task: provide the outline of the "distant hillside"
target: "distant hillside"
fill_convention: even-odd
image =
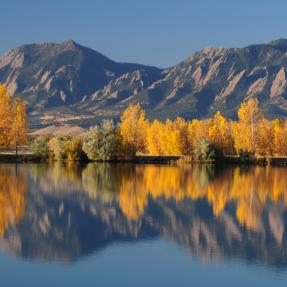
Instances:
[[[12,95],[20,94],[28,103],[31,124],[40,126],[64,123],[87,126],[107,117],[117,118],[123,109],[130,103],[140,102],[147,111],[147,115],[152,118],[157,117],[161,118],[181,116],[186,118],[205,117],[213,115],[217,110],[221,110],[227,117],[234,117],[241,102],[250,97],[258,98],[261,106],[268,117],[281,117],[287,115],[287,81],[286,77],[287,63],[287,40],[281,39],[266,44],[254,45],[243,48],[207,48],[192,54],[184,61],[173,67],[162,70],[157,68],[137,64],[117,63],[91,49],[82,46],[72,41],[68,41],[58,44],[39,44],[25,45],[14,49],[4,55],[0,60],[0,82],[6,83]]]

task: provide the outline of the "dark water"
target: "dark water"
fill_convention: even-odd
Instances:
[[[82,167],[73,164],[37,165],[8,165],[0,164],[0,246],[1,286],[166,286],[287,286],[287,169],[281,168],[242,167],[184,166],[135,165],[109,164],[90,164]]]

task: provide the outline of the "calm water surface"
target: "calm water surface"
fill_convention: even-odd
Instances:
[[[287,286],[287,168],[189,166],[179,166],[104,164],[90,164],[83,166],[72,164],[26,164],[20,165],[0,164],[0,246],[1,286],[115,286]]]

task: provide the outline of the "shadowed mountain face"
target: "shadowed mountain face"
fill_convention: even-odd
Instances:
[[[58,164],[53,166],[39,165],[25,165],[16,167],[12,165],[2,165],[0,176],[1,189],[0,194],[1,212],[0,231],[0,247],[17,256],[50,261],[73,261],[106,248],[113,243],[129,241],[135,242],[160,238],[173,242],[187,250],[191,254],[203,260],[236,260],[279,268],[287,268],[286,257],[287,250],[286,231],[287,202],[286,191],[286,169],[274,168],[269,169],[261,168],[217,170],[209,166],[190,167],[178,166],[143,166],[100,164],[91,164],[81,167]]]
[[[234,117],[241,102],[251,97],[258,98],[263,109],[268,117],[274,117],[287,116],[287,79],[286,75],[287,65],[287,40],[281,39],[266,44],[254,45],[243,48],[207,48],[193,54],[184,61],[173,67],[163,70],[136,64],[127,64],[117,63],[91,49],[79,45],[72,41],[67,41],[60,44],[42,44],[26,45],[12,50],[4,55],[0,60],[0,82],[6,83],[12,95],[19,94],[24,97],[28,104],[30,113],[31,124],[51,124],[61,122],[76,122],[86,126],[107,117],[118,118],[123,109],[130,103],[140,103],[147,111],[147,115],[152,118],[156,117],[161,118],[181,116],[188,118],[212,116],[218,109],[228,117]]]
[[[32,119],[42,117],[64,112],[67,117],[77,113],[69,108],[72,104],[81,102],[84,99],[92,95],[97,91],[103,88],[111,81],[127,73],[131,73],[135,71],[143,71],[144,74],[150,75],[151,81],[158,79],[160,73],[159,69],[136,64],[117,63],[109,59],[103,55],[91,49],[82,46],[70,40],[59,44],[51,44],[53,43],[25,45],[12,50],[4,55],[0,60],[0,82],[5,83],[12,95],[19,94],[27,101],[30,113]]]

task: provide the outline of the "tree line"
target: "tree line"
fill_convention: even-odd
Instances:
[[[286,140],[287,130],[287,121],[278,119],[270,120],[266,119],[260,109],[257,99],[252,98],[242,103],[238,111],[238,120],[227,119],[218,111],[213,118],[200,120],[196,119],[188,121],[180,117],[173,120],[169,119],[162,121],[157,119],[150,121],[145,116],[145,111],[137,104],[130,104],[126,110],[122,113],[119,124],[115,124],[112,120],[105,120],[100,124],[90,128],[87,132],[80,136],[40,136],[30,140],[32,150],[36,155],[54,160],[81,160],[85,159],[106,161],[111,160],[122,160],[129,159],[137,155],[174,156],[187,155],[199,160],[206,160],[213,159],[219,156],[240,155],[246,155],[254,157],[261,156],[287,156],[287,144]],[[25,103],[19,96],[12,99],[5,85],[0,85],[0,145],[7,147],[28,144],[28,123]]]
[[[228,120],[218,111],[213,118],[201,120],[196,119],[187,121],[179,117],[173,120],[167,119],[164,123],[158,120],[150,121],[146,120],[144,111],[140,109],[140,105],[131,105],[124,112],[121,118],[120,131],[123,137],[125,143],[133,145],[136,151],[144,154],[157,155],[184,155],[203,156],[203,150],[209,151],[207,147],[211,147],[225,155],[239,155],[243,153],[249,154],[255,156],[287,156],[287,121],[283,120],[275,119],[271,121],[266,119],[259,107],[258,99],[251,98],[247,101],[242,103],[238,111],[238,120]]]
[[[34,151],[39,154],[42,147],[43,153],[57,160],[79,160],[84,157],[93,160],[108,160],[129,159],[136,155],[173,156],[188,155],[199,160],[206,160],[213,159],[218,156],[241,155],[256,156],[287,156],[287,145],[286,141],[287,129],[287,121],[276,119],[270,121],[265,118],[256,99],[252,98],[242,103],[238,111],[238,121],[227,119],[218,111],[213,118],[201,120],[195,119],[188,121],[180,117],[174,120],[168,119],[163,122],[156,119],[152,121],[146,119],[144,110],[137,104],[130,104],[120,117],[120,122],[117,126],[111,121],[106,120],[99,125],[90,128],[84,135],[77,137],[44,137],[36,138],[32,146]]]

